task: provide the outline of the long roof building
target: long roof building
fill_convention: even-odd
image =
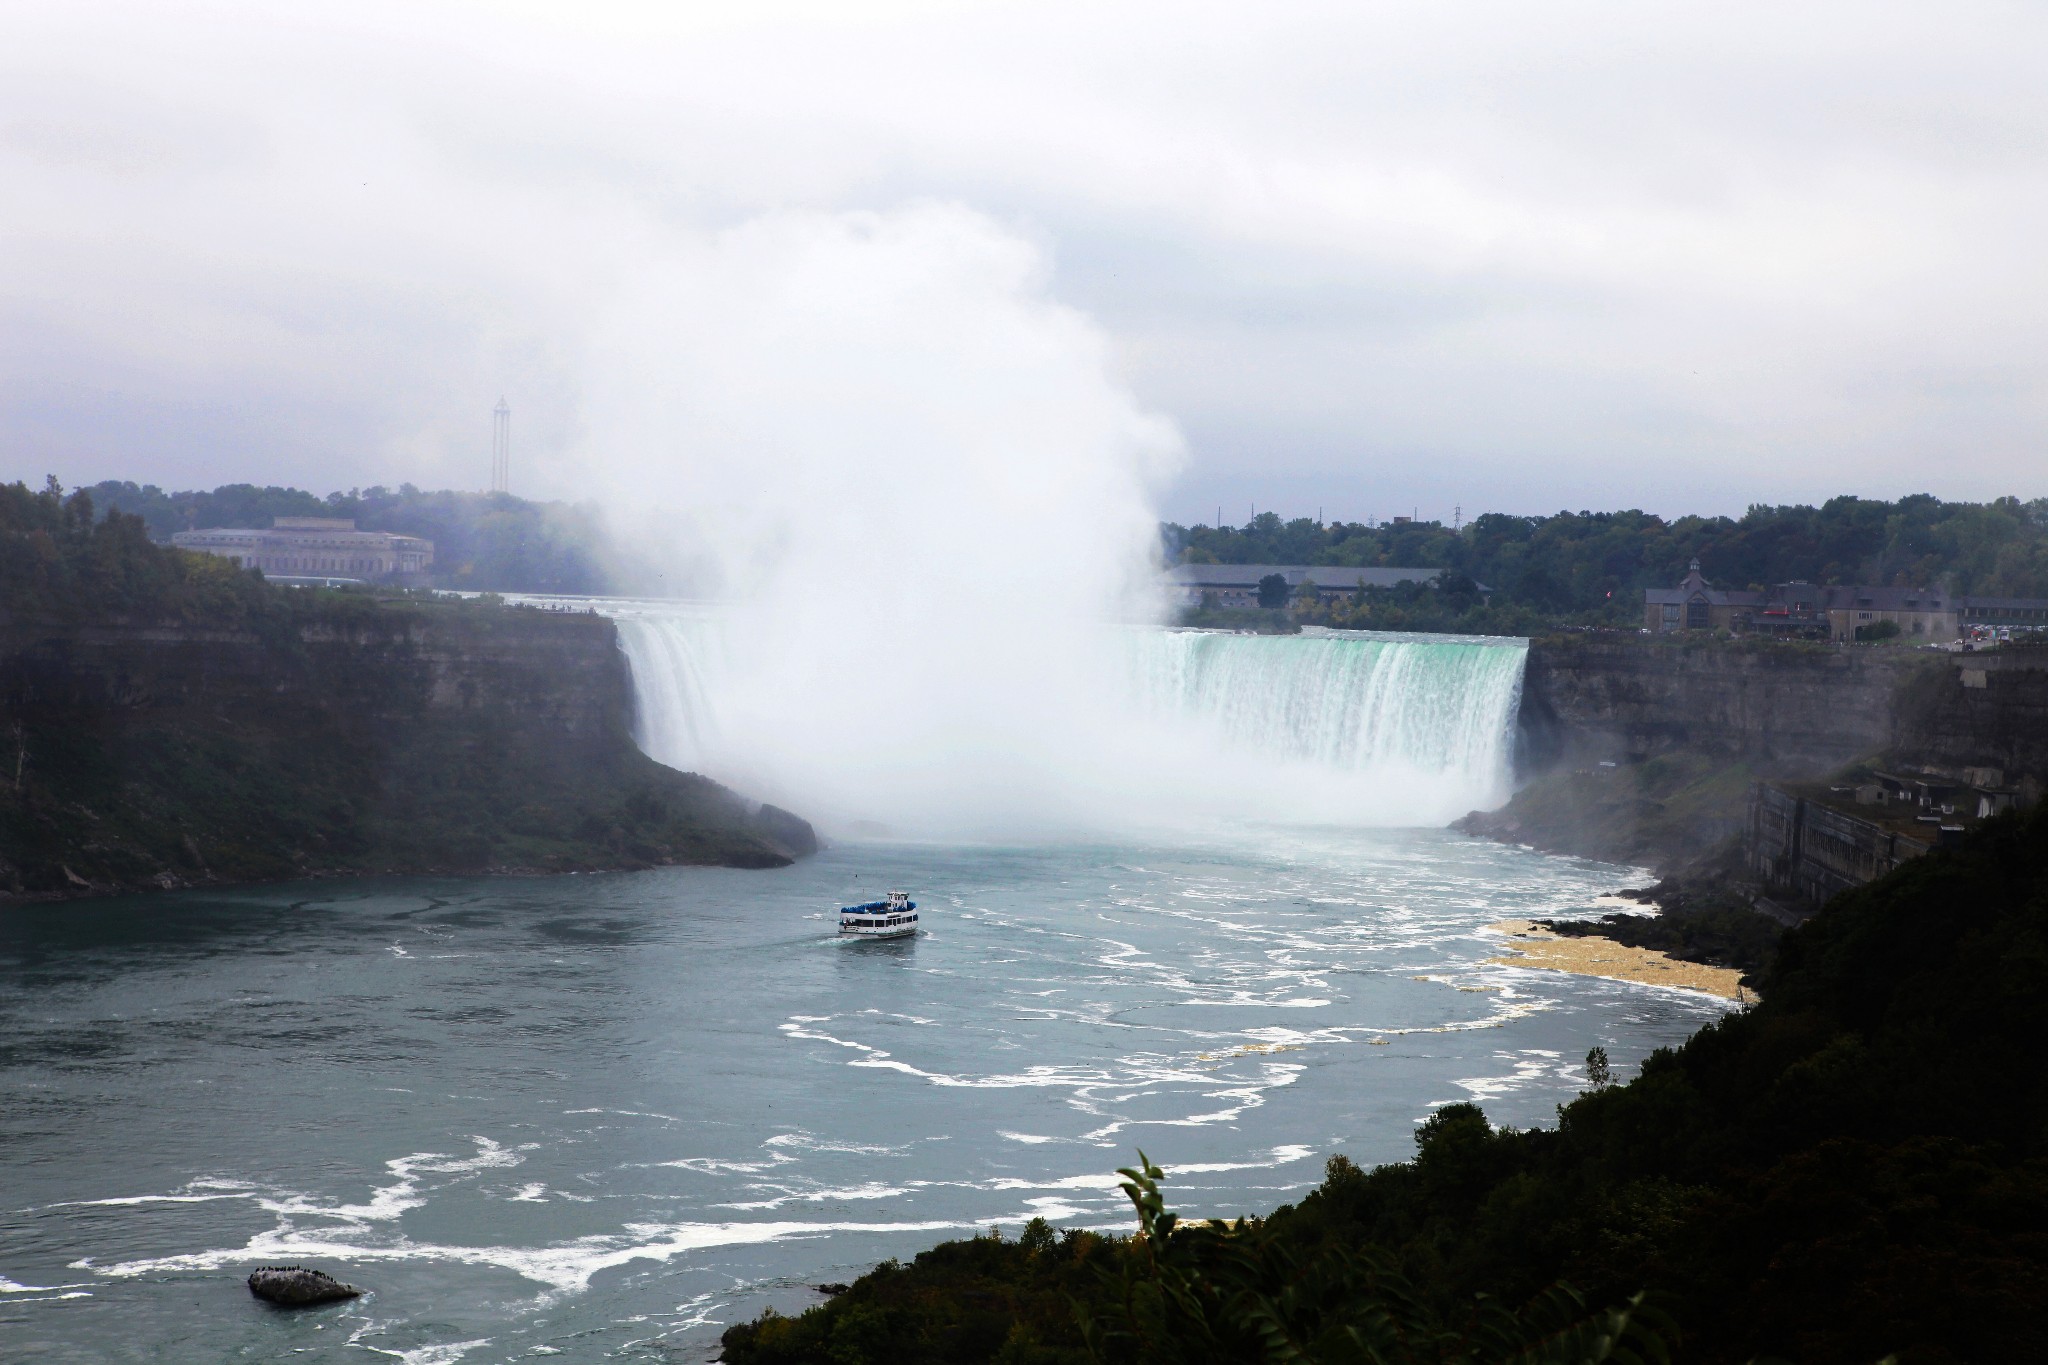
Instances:
[[[1221,606],[1256,606],[1260,580],[1277,573],[1285,580],[1291,595],[1305,581],[1314,581],[1321,599],[1354,595],[1364,588],[1391,588],[1406,583],[1430,583],[1442,576],[1442,569],[1250,564],[1181,564],[1168,569],[1165,575],[1187,605],[1198,605],[1205,595],[1212,595]],[[1480,584],[1480,592],[1491,591]]]
[[[267,576],[401,581],[418,577],[433,563],[434,542],[396,533],[357,530],[353,519],[277,517],[269,529],[217,528],[174,533],[171,543],[179,548],[225,557],[242,566],[261,570]]]

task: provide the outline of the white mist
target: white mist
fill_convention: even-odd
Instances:
[[[679,588],[717,598],[716,609],[620,610],[650,753],[802,812],[831,832],[870,822],[904,835],[1013,838],[1256,821],[1435,824],[1500,798],[1521,655],[1511,648],[1182,637],[1136,624],[1157,619],[1155,491],[1181,455],[1172,426],[1140,405],[1117,378],[1109,343],[1085,317],[1051,299],[1041,253],[984,217],[950,205],[928,205],[893,214],[774,215],[681,246],[639,280],[592,352],[585,477]]]
[[[1104,623],[1157,612],[1146,600],[1157,540],[1152,494],[1181,458],[1171,424],[1143,409],[1116,376],[1108,341],[1085,317],[1051,299],[1042,254],[984,217],[950,205],[926,205],[891,214],[773,215],[689,245],[636,285],[591,359],[586,477],[643,545],[731,604],[720,644],[715,728],[698,736],[706,772],[831,823],[863,818],[925,833],[1065,826],[1095,814],[1094,760],[1114,738],[1118,666]]]

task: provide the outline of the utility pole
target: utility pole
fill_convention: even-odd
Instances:
[[[510,407],[502,396],[493,413],[493,449],[491,483],[491,491],[501,493],[509,492]]]

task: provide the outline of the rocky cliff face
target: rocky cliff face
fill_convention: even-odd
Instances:
[[[1993,653],[1950,656],[1950,667],[1915,677],[1899,690],[1892,709],[1894,749],[1924,762],[1956,770],[1973,767],[1999,770],[2006,784],[2023,788],[2048,782],[2048,647],[2006,648]]]
[[[1621,763],[1681,752],[1748,759],[1776,769],[1823,769],[1894,745],[1893,698],[1907,678],[1950,672],[1947,658],[1907,651],[1771,644],[1686,643],[1636,637],[1585,636],[1534,640],[1529,652],[1522,710],[1520,755],[1524,771],[1534,772],[1561,764]]]
[[[1818,779],[1864,759],[1907,768],[1929,766],[1976,783],[1992,768],[2023,802],[2037,798],[2048,775],[2048,649],[1952,655],[1901,649],[1860,649],[1592,636],[1535,641],[1528,654],[1518,759],[1526,784],[1502,810],[1469,815],[1460,829],[1561,852],[1650,865],[1663,873],[1708,868],[1745,827],[1752,787],[1759,779]]]
[[[0,894],[42,895],[348,871],[587,869],[689,862],[776,866],[816,849],[809,826],[787,813],[754,806],[707,779],[662,768],[631,741],[632,683],[611,622],[598,616],[449,603],[360,604],[258,634],[137,625],[56,626],[0,622]]]

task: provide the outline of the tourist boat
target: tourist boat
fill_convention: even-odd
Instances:
[[[907,892],[890,891],[885,899],[840,908],[839,930],[841,934],[883,938],[901,937],[915,934],[918,930],[919,920],[916,904],[910,900]]]

